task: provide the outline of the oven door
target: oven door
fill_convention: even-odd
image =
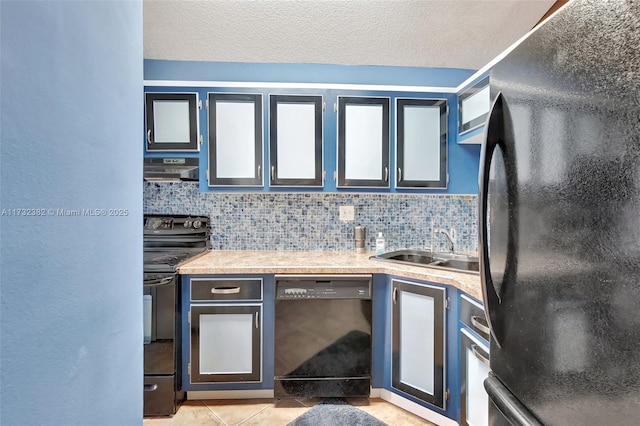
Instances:
[[[178,323],[179,317],[179,303],[177,277],[176,273],[144,273],[144,280],[144,387],[144,416],[165,416],[175,414],[180,402],[184,397],[181,391],[181,380],[178,367],[179,361],[180,328]]]
[[[143,312],[144,320],[144,375],[171,375],[175,373],[176,367],[176,346],[177,338],[176,334],[177,304],[177,296],[176,273],[155,274],[144,273],[144,280]]]

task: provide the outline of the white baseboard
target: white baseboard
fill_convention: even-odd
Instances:
[[[274,398],[274,389],[264,389],[262,390],[231,390],[209,391],[188,391],[186,399],[189,400],[222,399],[268,399]]]
[[[440,426],[458,426],[458,423],[451,419],[428,409],[401,396],[391,392],[385,389],[372,389],[372,396],[374,390],[376,390],[379,395],[378,397],[399,407],[414,414]]]
[[[370,397],[373,398],[381,398],[380,394],[382,389],[378,388],[371,388],[370,393]]]

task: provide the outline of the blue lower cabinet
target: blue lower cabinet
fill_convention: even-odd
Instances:
[[[484,381],[490,371],[489,364],[489,345],[490,333],[482,303],[465,294],[460,294],[459,334],[460,338],[460,400],[461,412],[459,422],[461,426],[479,426],[488,425],[489,398],[484,388]]]
[[[185,275],[182,280],[183,310],[183,390],[189,391],[206,390],[234,390],[273,389],[273,276],[211,276]]]
[[[471,420],[484,414],[471,413],[469,402],[478,395],[478,374],[484,374],[482,355],[487,356],[488,346],[484,333],[482,304],[462,294],[458,289],[446,285],[374,273],[372,284],[372,335],[371,384],[374,389],[384,389],[461,424],[471,424]],[[184,391],[274,390],[275,280],[274,275],[184,275],[182,281],[182,356],[182,387]]]
[[[419,404],[447,417],[457,420],[459,410],[457,396],[456,355],[452,359],[449,354],[457,354],[456,339],[451,339],[449,330],[451,307],[451,298],[449,293],[456,291],[448,287],[430,282],[416,281],[393,277],[389,279],[390,297],[390,339],[391,340],[389,390],[411,401]]]

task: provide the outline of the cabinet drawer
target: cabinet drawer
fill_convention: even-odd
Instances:
[[[191,301],[223,301],[227,300],[231,301],[244,300],[262,300],[262,279],[257,278],[253,279],[249,278],[227,279],[222,278],[220,279],[191,279]]]
[[[487,323],[483,306],[479,303],[464,295],[461,295],[460,300],[461,300],[460,307],[460,321],[488,341],[490,336],[488,323]]]
[[[163,416],[176,414],[177,408],[175,385],[175,375],[165,376],[158,376],[144,375],[144,416]]]

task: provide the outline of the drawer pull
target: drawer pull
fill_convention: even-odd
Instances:
[[[471,318],[471,322],[475,328],[482,332],[486,334],[490,334],[490,329],[485,319],[481,317],[477,316],[472,316]]]
[[[239,285],[234,287],[215,287],[211,289],[211,293],[214,294],[238,294],[240,293],[240,289]]]
[[[488,366],[489,366],[490,363],[488,358],[482,353],[481,354],[481,349],[477,346],[479,345],[471,344],[471,349],[475,357],[479,360],[484,364]]]

